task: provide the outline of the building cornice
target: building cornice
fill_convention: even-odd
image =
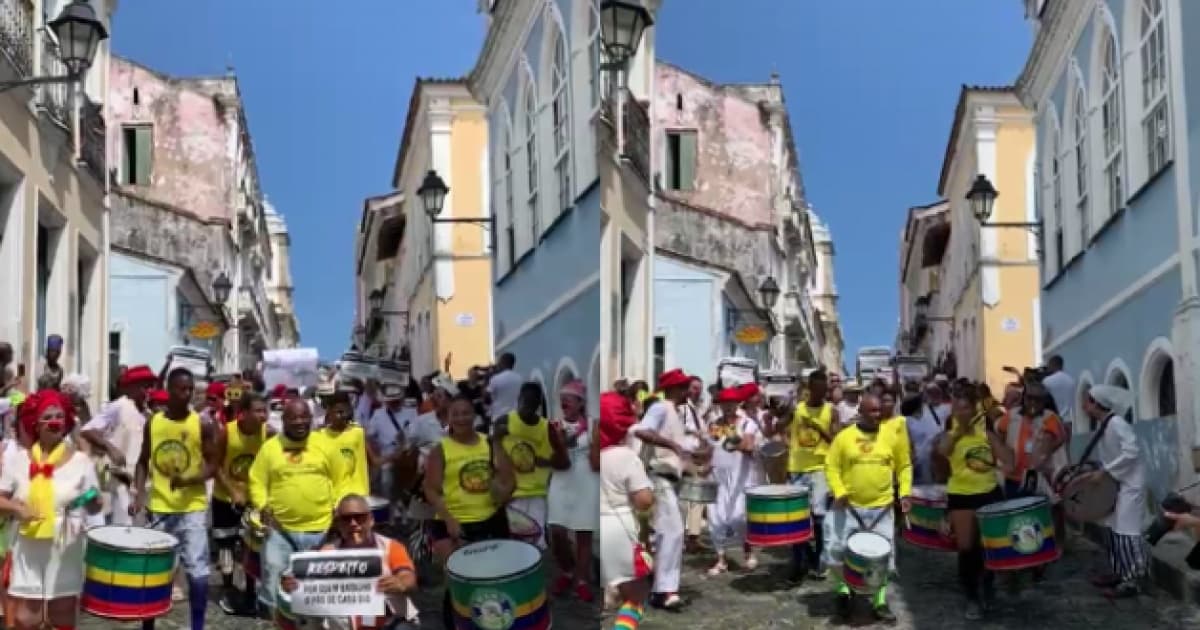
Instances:
[[[466,80],[461,78],[426,78],[418,77],[414,82],[406,115],[406,119],[393,170],[392,187],[398,190],[401,184],[403,169],[415,130],[419,126],[422,115],[428,117],[431,100],[445,99],[449,105],[438,110],[445,110],[447,116],[452,116],[454,112],[469,109],[469,107],[456,105],[454,99],[474,99],[467,86]]]
[[[1094,2],[1090,0],[1051,0],[1044,9],[1040,26],[1031,51],[1016,83],[1016,92],[1023,105],[1032,110],[1039,111],[1042,99],[1050,88],[1061,67],[1060,61],[1067,56],[1072,44],[1094,9]]]
[[[503,0],[496,3],[482,48],[474,66],[467,77],[467,85],[477,100],[490,108],[493,98],[518,56],[523,53],[524,47],[519,44],[531,24],[534,11],[542,8],[545,3],[528,0]]]

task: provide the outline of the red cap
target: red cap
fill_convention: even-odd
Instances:
[[[751,382],[742,385],[738,387],[741,396],[741,400],[745,401],[760,393],[760,389],[756,383]]]
[[[690,377],[684,373],[681,369],[674,369],[658,375],[657,386],[659,390],[664,390],[668,388],[688,385],[690,382]]]
[[[157,376],[147,365],[137,365],[127,368],[121,375],[118,382],[121,387],[137,384],[152,384],[157,382]]]
[[[274,399],[284,399],[287,394],[287,386],[281,383],[276,385],[272,390],[270,397]]]
[[[739,403],[745,400],[742,390],[739,388],[725,388],[720,391],[717,396],[715,402],[719,403],[732,402]]]
[[[156,404],[166,404],[169,400],[168,394],[165,390],[156,389],[149,391],[148,397],[150,402]]]
[[[209,397],[224,398],[226,388],[226,384],[222,382],[216,381],[209,384],[206,390],[206,396]]]

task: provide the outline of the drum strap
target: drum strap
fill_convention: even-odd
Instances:
[[[1100,428],[1088,443],[1077,464],[1082,464],[1087,461],[1103,436],[1108,427],[1111,417],[1104,420]]]
[[[847,506],[848,510],[860,527],[859,531],[866,532],[872,532],[879,523],[883,516],[891,512],[894,504],[889,504],[881,508],[879,513],[873,518],[869,526],[865,522],[859,512],[851,506]]]

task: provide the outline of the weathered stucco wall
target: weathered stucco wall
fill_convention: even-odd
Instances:
[[[200,287],[209,287],[231,257],[233,247],[228,235],[228,228],[225,223],[203,221],[185,211],[116,192],[112,198],[111,242],[114,247],[122,248],[193,270]]]
[[[701,261],[738,272],[752,288],[757,280],[770,274],[771,260],[780,256],[774,245],[772,232],[764,229],[751,229],[746,225],[721,216],[668,199],[661,199],[656,212],[655,246],[694,261]]]
[[[233,171],[230,155],[232,129],[227,125],[224,101],[232,79],[176,79],[162,75],[124,59],[114,57],[111,68],[109,98],[111,155],[115,157],[114,167],[121,169],[124,160],[123,127],[127,125],[148,124],[153,126],[153,154],[150,172],[151,186],[130,186],[137,194],[186,210],[206,219],[230,219],[231,190]]]
[[[655,155],[666,155],[665,134],[673,130],[695,130],[697,135],[695,189],[668,193],[687,202],[739,220],[754,226],[773,225],[773,137],[757,97],[767,97],[773,86],[728,86],[714,85],[669,64],[659,63],[656,67],[656,95],[653,115],[656,127],[665,133],[655,133]]]

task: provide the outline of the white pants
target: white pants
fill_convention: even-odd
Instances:
[[[656,497],[655,512],[653,520],[655,554],[654,552],[655,577],[652,592],[662,594],[678,592],[681,574],[684,540],[684,526],[678,498],[673,485],[670,481],[657,476],[652,476]]]
[[[738,469],[725,469],[719,468],[713,470],[713,477],[718,483],[717,501],[709,506],[708,519],[711,538],[715,551],[722,552],[729,547],[740,546],[745,540],[746,525],[745,480]]]
[[[520,511],[528,516],[535,521],[538,525],[542,534],[537,542],[537,546],[543,550],[547,548],[546,523],[547,525],[547,499],[544,495],[540,497],[531,497],[515,498],[511,500],[510,506]]]
[[[128,526],[133,524],[133,519],[129,514],[129,510],[132,500],[128,487],[121,483],[115,481],[111,484],[108,498],[111,509],[108,517],[108,524]]]

